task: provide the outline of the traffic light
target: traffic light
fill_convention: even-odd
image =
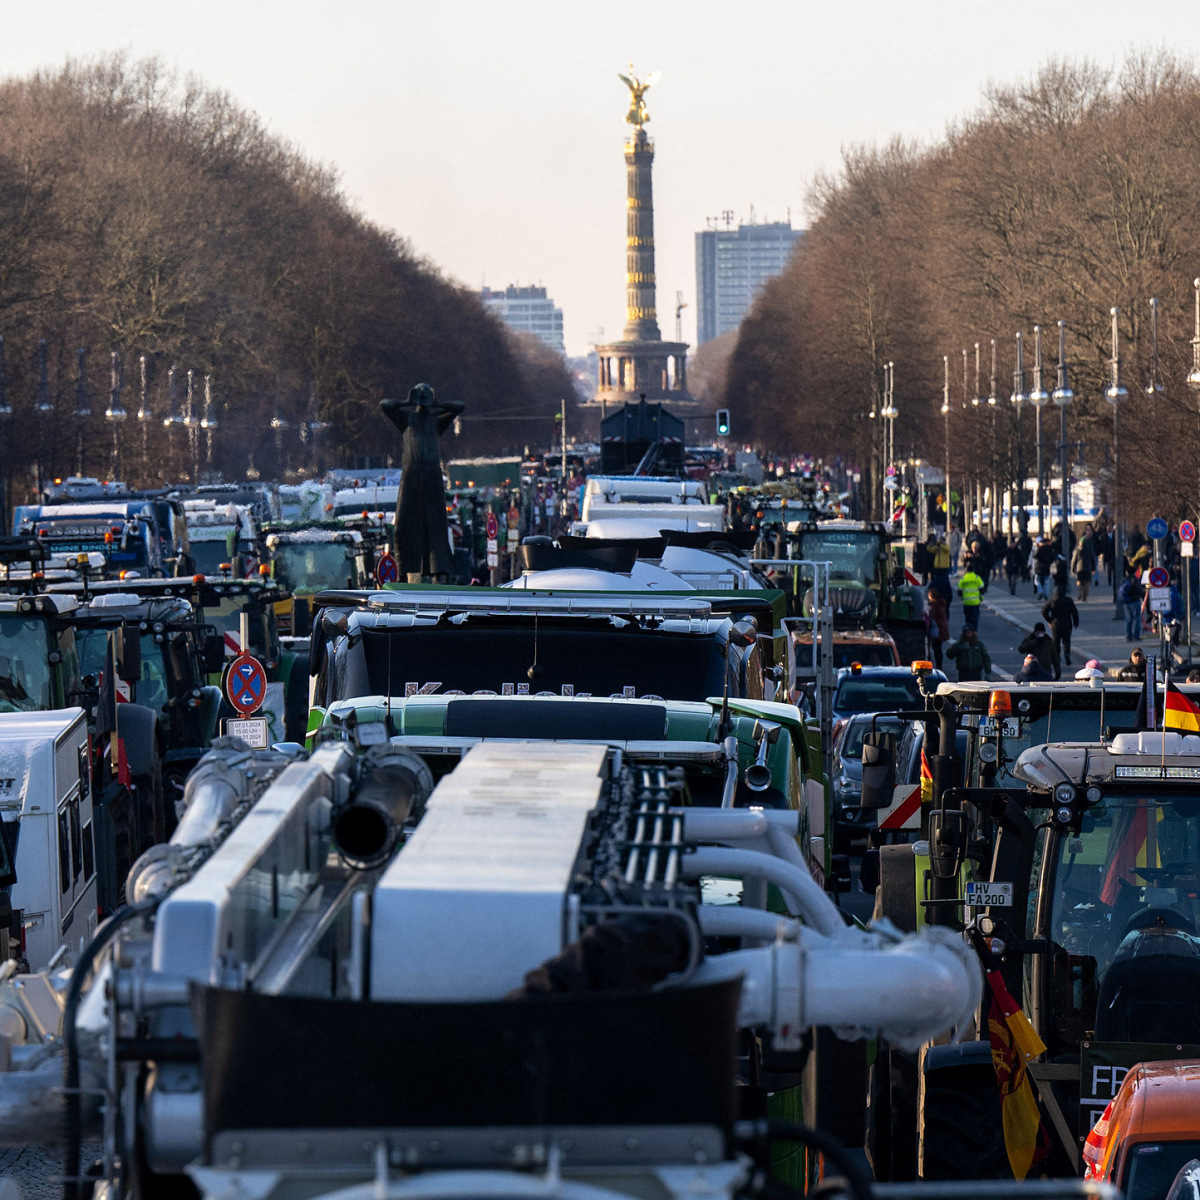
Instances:
[[[730,435],[730,415],[728,409],[719,409],[716,413],[716,429],[717,435],[722,437]]]

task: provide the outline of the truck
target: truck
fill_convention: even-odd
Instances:
[[[114,578],[125,572],[148,576],[165,574],[167,566],[164,556],[165,539],[160,531],[156,504],[147,500],[118,497],[105,501],[16,506],[13,511],[12,532],[14,536],[35,537],[54,555],[71,555],[97,553],[103,555],[106,574]]]
[[[0,713],[0,889],[0,963],[16,957],[25,973],[73,966],[96,930],[98,909],[97,838],[86,713],[78,706],[50,712]]]
[[[799,1068],[812,1026],[910,1044],[952,1031],[978,1004],[982,976],[960,939],[939,928],[908,935],[848,926],[799,859],[796,811],[723,807],[704,780],[722,752],[709,742],[644,736],[666,723],[662,703],[646,700],[500,697],[442,699],[457,733],[393,733],[379,720],[331,727],[311,755],[219,742],[189,782],[183,818],[170,843],[143,856],[129,876],[129,909],[95,935],[69,979],[37,978],[63,998],[60,1020],[46,1037],[27,1021],[14,1030],[12,1069],[0,1073],[0,1143],[28,1145],[63,1131],[63,1177],[79,1178],[85,1138],[100,1142],[94,1185],[110,1200],[136,1195],[226,1196],[252,1179],[256,1196],[404,1195],[418,1184],[423,1195],[736,1196],[776,1175],[794,1188],[817,1173],[794,1139],[829,1147],[794,1122],[760,1118],[764,1077],[750,1078],[738,1063]],[[504,724],[545,726],[565,706],[591,726],[588,737],[557,740],[489,733]],[[29,979],[0,984],[0,1003],[20,1014]],[[862,1169],[831,1147],[862,1190]]]

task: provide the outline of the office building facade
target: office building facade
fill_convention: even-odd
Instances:
[[[547,346],[562,354],[565,350],[563,335],[563,313],[548,296],[545,288],[533,286],[526,287],[508,286],[502,291],[484,287],[480,293],[480,298],[484,305],[515,331],[536,336]]]
[[[737,328],[767,281],[782,272],[796,243],[803,235],[803,231],[792,229],[789,221],[759,224],[740,224],[735,228],[711,228],[695,234],[696,259],[697,343],[702,344]]]

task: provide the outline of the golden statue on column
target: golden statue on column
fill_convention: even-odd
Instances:
[[[631,105],[626,117],[627,123],[641,128],[650,119],[644,100],[644,93],[659,80],[660,72],[653,72],[643,80],[636,75],[632,64],[630,64],[629,75],[619,74],[619,78],[627,87],[631,94]]]

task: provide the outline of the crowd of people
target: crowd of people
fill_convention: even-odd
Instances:
[[[1016,595],[1019,583],[1032,583],[1042,618],[1016,648],[1025,657],[1016,680],[1061,679],[1064,668],[1073,667],[1071,637],[1080,626],[1080,614],[1073,591],[1082,605],[1091,602],[1093,589],[1099,587],[1106,602],[1113,590],[1124,617],[1126,641],[1137,643],[1146,635],[1157,637],[1160,627],[1176,642],[1185,617],[1180,569],[1191,569],[1193,612],[1200,612],[1200,586],[1195,559],[1179,556],[1177,534],[1163,540],[1158,561],[1170,572],[1169,606],[1165,611],[1151,612],[1147,575],[1154,562],[1154,544],[1136,527],[1121,547],[1106,519],[1102,517],[1078,531],[1067,529],[1065,544],[1061,526],[1055,526],[1047,536],[986,534],[975,526],[964,536],[952,521],[947,531],[939,529],[915,549],[914,565],[926,590],[925,620],[933,661],[940,670],[947,658],[956,663],[959,680],[986,678],[992,663],[979,635],[979,611],[988,587],[999,579],[1007,583],[1010,595]],[[962,633],[950,643],[954,600],[962,604]],[[1125,669],[1137,672],[1133,655]]]

